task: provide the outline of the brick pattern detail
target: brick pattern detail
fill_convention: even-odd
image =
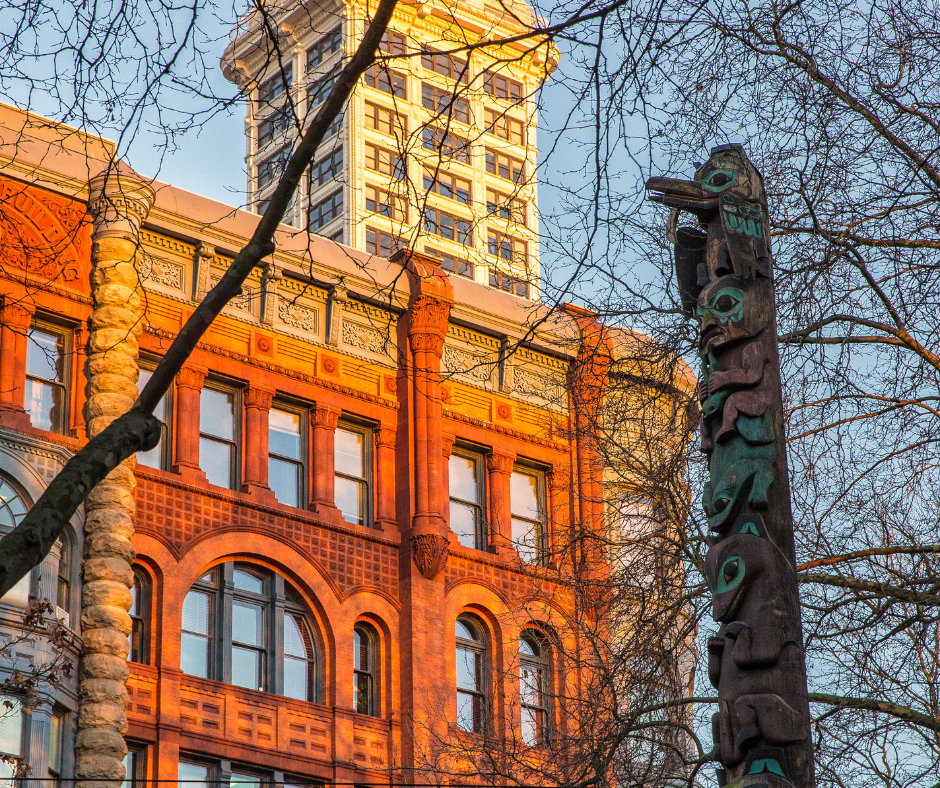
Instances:
[[[293,518],[182,488],[177,488],[139,475],[136,495],[138,516],[136,526],[138,532],[151,534],[170,543],[179,555],[191,541],[214,531],[252,531],[264,534],[276,534],[291,541],[326,571],[339,588],[345,591],[356,586],[375,587],[396,595],[398,587],[398,553],[394,547],[333,530],[307,518]]]
[[[449,584],[466,578],[479,579],[485,581],[499,590],[507,601],[523,599],[527,595],[532,596],[532,583],[524,575],[509,571],[504,567],[500,567],[469,560],[452,553],[446,566],[445,573],[445,583]]]

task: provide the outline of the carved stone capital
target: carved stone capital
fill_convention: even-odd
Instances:
[[[180,369],[176,376],[176,380],[178,388],[185,388],[197,390],[202,390],[207,372],[207,370],[190,366],[185,366]]]
[[[434,579],[445,567],[449,553],[449,542],[447,538],[438,534],[419,534],[411,537],[412,557],[422,576],[430,580]]]
[[[17,302],[9,301],[4,303],[0,311],[0,322],[4,326],[16,330],[24,330],[29,329],[35,309],[33,306]]]
[[[486,459],[488,472],[494,473],[511,474],[516,458],[516,455],[512,453],[498,452],[494,451],[488,455]]]
[[[439,358],[443,355],[444,341],[444,336],[433,333],[409,333],[409,342],[412,352],[430,352]]]
[[[382,425],[374,429],[373,434],[376,448],[384,447],[385,448],[394,448],[396,441],[396,430],[392,426]]]
[[[140,227],[154,203],[156,195],[152,187],[139,175],[122,163],[109,164],[106,170],[89,181],[88,211],[94,222],[93,238],[96,242],[107,237],[116,237],[137,242]]]
[[[318,404],[312,409],[313,418],[312,423],[315,428],[324,428],[331,431],[335,431],[341,411],[334,407],[323,404]]]
[[[273,402],[274,392],[254,385],[244,390],[244,402],[246,407],[251,408],[255,408],[266,411],[270,410]]]
[[[451,456],[456,437],[445,433],[441,435],[442,445],[442,453],[445,459]]]

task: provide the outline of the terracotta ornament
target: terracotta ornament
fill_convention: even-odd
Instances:
[[[646,186],[652,200],[672,208],[668,227],[683,312],[698,321],[701,371],[698,393],[701,409],[701,449],[708,456],[709,476],[702,498],[711,534],[704,568],[719,632],[708,640],[708,676],[718,693],[718,709],[711,721],[719,785],[810,788],[814,783],[813,755],[787,465],[767,204],[762,178],[739,144],[717,146],[691,181],[651,177]],[[680,227],[682,216],[696,220]]]

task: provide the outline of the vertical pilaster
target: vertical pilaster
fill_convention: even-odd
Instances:
[[[515,454],[505,452],[493,451],[487,458],[489,505],[489,529],[487,540],[490,551],[503,554],[514,550],[511,531],[511,474],[516,458]]]
[[[442,433],[441,495],[442,493],[441,508],[448,529],[450,529],[449,506],[450,495],[449,494],[449,461],[452,454],[455,441],[455,436],[450,434]],[[456,534],[450,534],[450,536],[456,539]]]
[[[268,483],[269,413],[273,403],[274,391],[253,384],[244,391],[243,401],[245,408],[245,451],[243,491],[262,497],[270,496],[271,492]]]
[[[201,393],[207,372],[204,368],[187,365],[181,368],[176,377],[176,392],[174,412],[174,456],[173,471],[191,479],[196,478],[204,480],[205,476],[199,465],[199,446]]]
[[[131,621],[128,612],[131,602],[134,520],[135,460],[133,456],[117,467],[87,496],[85,507],[85,553],[81,624],[84,644],[79,677],[79,710],[75,749],[75,775],[83,788],[118,788],[124,778],[124,767],[128,668],[126,661]],[[138,339],[142,329],[143,303],[137,266],[140,225],[155,200],[155,192],[136,174],[118,164],[90,181],[88,210],[94,220],[92,262],[92,312],[88,345],[86,423],[88,437],[94,437],[132,406],[137,397]]]
[[[376,473],[375,488],[376,502],[375,523],[377,527],[390,532],[396,527],[395,506],[395,458],[396,430],[391,425],[381,425],[373,431],[376,455]]]
[[[27,427],[31,424],[24,408],[25,394],[27,337],[34,311],[31,306],[13,301],[8,296],[0,310],[0,371],[0,423],[18,429]]]
[[[319,403],[311,410],[311,416],[313,455],[313,478],[311,504],[311,509],[321,515],[338,521],[342,519],[335,505],[335,469],[334,452],[335,432],[341,411],[339,409],[326,404]]]

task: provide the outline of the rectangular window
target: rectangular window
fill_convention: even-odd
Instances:
[[[397,238],[385,232],[367,226],[366,233],[366,251],[371,254],[389,259],[399,247],[399,242]]]
[[[292,124],[292,117],[290,113],[280,109],[260,122],[258,129],[258,150],[263,149],[275,139],[291,128]]]
[[[129,742],[127,752],[123,761],[125,769],[125,778],[122,784],[121,788],[139,788],[145,785],[146,771],[146,748],[142,745],[136,745]]]
[[[403,115],[370,102],[366,102],[365,109],[366,127],[387,135],[402,138],[407,135],[407,118]]]
[[[343,148],[340,146],[333,151],[311,165],[310,170],[310,181],[312,186],[319,187],[334,179],[339,175],[343,168]]]
[[[407,99],[406,80],[406,75],[402,72],[387,68],[380,64],[373,64],[365,73],[363,78],[367,86],[402,99]]]
[[[425,127],[422,131],[422,147],[427,150],[433,151],[439,154],[442,159],[452,159],[465,164],[470,164],[470,140],[432,128]]]
[[[509,99],[516,101],[521,100],[523,91],[522,83],[512,79],[496,74],[486,73],[484,76],[484,91],[488,94],[496,98]]]
[[[525,179],[525,163],[518,159],[498,152],[486,147],[485,151],[486,167],[486,171],[501,178],[512,181],[516,183],[522,183]]]
[[[482,455],[455,449],[449,460],[449,470],[450,526],[462,545],[481,550],[486,549],[485,521],[483,515],[484,491],[483,475],[484,461]]]
[[[319,106],[328,96],[340,72],[339,66],[325,74],[319,76],[307,89],[308,107],[308,113]]]
[[[300,413],[275,407],[269,411],[268,464],[268,483],[280,503],[295,507],[302,507],[304,491],[305,468],[303,460],[303,419]]]
[[[178,766],[178,788],[212,788],[216,788],[212,779],[212,768],[207,764],[197,763],[180,760]]]
[[[200,467],[206,474],[209,483],[234,490],[237,485],[237,445],[236,396],[234,392],[205,387],[201,390],[200,407],[200,444],[199,449]]]
[[[62,772],[63,754],[63,741],[65,725],[65,714],[61,712],[54,712],[50,720],[49,747],[48,753],[49,775],[56,778],[60,777]]]
[[[458,258],[446,252],[430,248],[425,248],[425,254],[436,258],[441,261],[441,267],[445,270],[467,278],[473,278],[473,265],[469,261]]]
[[[283,172],[290,157],[290,149],[283,148],[261,162],[257,168],[257,183],[259,189],[263,189],[277,179]]]
[[[370,525],[371,499],[371,430],[346,423],[340,423],[335,432],[334,455],[335,481],[335,502],[345,520],[350,523],[366,526]]]
[[[472,236],[471,221],[457,217],[430,207],[424,207],[424,228],[426,232],[448,240],[453,240],[465,246],[472,246]]]
[[[327,129],[324,134],[323,140],[325,141],[331,139],[339,133],[344,128],[345,114],[341,114],[336,117]]]
[[[380,44],[379,49],[382,53],[390,55],[404,55],[406,50],[405,43],[405,37],[400,33],[393,30],[387,29],[383,35]]]
[[[510,498],[512,542],[522,560],[531,564],[539,564],[544,562],[546,552],[545,515],[545,488],[543,472],[517,466],[511,474],[510,487]]]
[[[185,595],[182,611],[181,638],[181,669],[185,674],[209,679],[212,635],[213,593],[192,589]]]
[[[262,784],[262,779],[260,776],[233,770],[229,782],[229,788],[259,788]]]
[[[404,178],[406,174],[406,162],[404,157],[393,151],[366,143],[365,150],[366,168],[399,180]]]
[[[484,124],[487,132],[516,145],[523,145],[525,138],[525,128],[522,122],[487,106],[484,110]]]
[[[32,426],[38,429],[64,434],[67,426],[67,359],[68,345],[66,333],[50,327],[33,324],[27,336],[25,409],[29,415]]]
[[[469,71],[467,61],[447,54],[423,50],[421,58],[422,67],[437,74],[465,83],[469,81]]]
[[[526,226],[526,203],[522,200],[488,188],[486,194],[487,215],[493,216]]]
[[[264,692],[266,671],[265,661],[266,651],[265,633],[266,629],[266,610],[264,605],[236,597],[232,599],[232,617],[231,680],[233,685]]]
[[[502,290],[524,298],[530,298],[530,286],[527,280],[504,273],[494,268],[489,268],[489,285],[493,288]]]
[[[328,196],[311,207],[309,212],[308,225],[309,232],[317,232],[323,227],[341,216],[343,212],[343,190],[339,189]]]
[[[467,205],[471,203],[471,182],[467,179],[456,176],[445,172],[425,170],[424,175],[424,188],[426,192],[431,192]]]
[[[396,221],[407,221],[408,215],[408,203],[406,199],[400,196],[391,194],[386,190],[379,187],[366,185],[365,190],[365,203],[367,211],[385,216]]]
[[[285,92],[285,89],[290,87],[293,82],[293,68],[291,63],[283,66],[281,72],[271,77],[260,86],[258,99],[260,104],[265,105],[273,101]]]
[[[328,239],[337,243],[343,243],[344,237],[344,229],[341,225],[340,227],[331,233],[325,236]]]
[[[448,116],[455,120],[466,124],[470,124],[470,112],[469,103],[465,100],[456,96],[450,91],[442,89],[428,83],[422,83],[422,105],[429,110],[443,116]]]
[[[516,265],[527,267],[527,244],[523,241],[493,230],[488,230],[487,237],[487,250],[489,254]]]
[[[168,412],[167,405],[168,394],[164,394],[155,408],[153,414],[160,422],[160,441],[158,445],[149,451],[137,453],[137,462],[142,465],[163,470],[168,469],[169,457],[169,447],[167,419]],[[138,385],[138,391],[142,390],[152,377],[153,370],[141,369],[139,374]]]
[[[22,752],[23,724],[23,717],[20,701],[15,697],[4,695],[0,697],[0,708],[2,712],[0,716],[0,754],[19,759]],[[15,770],[15,763],[0,761],[0,779],[12,781]],[[11,706],[7,707],[8,702]]]
[[[342,31],[340,26],[338,26],[316,42],[308,51],[307,60],[307,67],[308,71],[312,70],[327,60],[333,55],[341,50],[343,46]]]

